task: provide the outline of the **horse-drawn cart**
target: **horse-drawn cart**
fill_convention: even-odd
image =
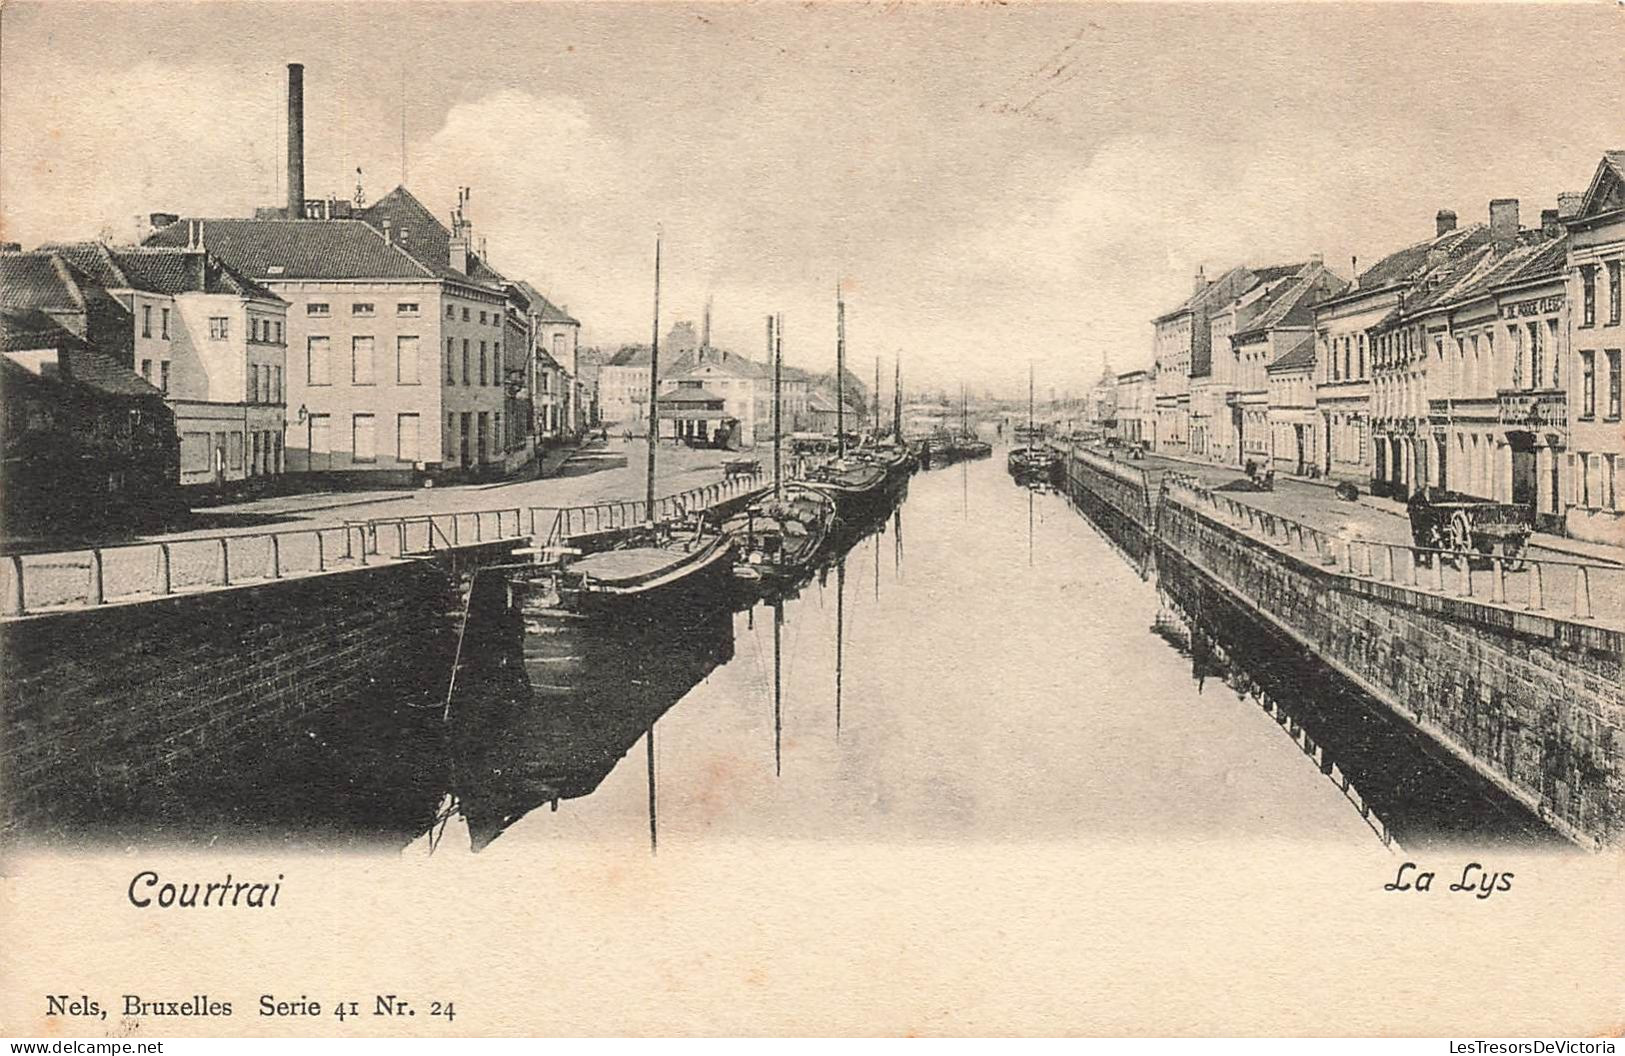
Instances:
[[[723,461],[722,466],[725,480],[730,480],[740,477],[755,476],[761,472],[760,461],[753,459],[729,459]]]
[[[1534,525],[1533,507],[1529,504],[1492,501],[1431,487],[1412,495],[1407,506],[1414,545],[1431,550],[1452,552],[1441,557],[1452,564],[1465,558],[1471,567],[1487,567],[1492,557],[1499,556],[1506,571],[1519,571],[1524,565],[1523,554]],[[1419,554],[1424,563],[1431,563],[1432,554]]]

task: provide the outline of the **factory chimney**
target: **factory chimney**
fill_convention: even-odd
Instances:
[[[303,65],[299,63],[288,63],[287,102],[287,187],[288,201],[286,215],[288,219],[302,219],[304,206]]]

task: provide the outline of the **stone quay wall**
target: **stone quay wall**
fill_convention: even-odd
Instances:
[[[1066,493],[1091,519],[1105,527],[1111,538],[1137,559],[1147,552],[1154,532],[1155,512],[1152,492],[1146,472],[1138,467],[1115,462],[1079,451],[1065,452],[1061,452],[1066,473]]]
[[[351,567],[326,573],[112,604],[51,611],[0,621],[0,657],[5,673],[0,699],[6,738],[0,745],[0,783],[5,784],[0,831],[51,814],[52,799],[59,796],[119,798],[137,783],[176,773],[254,738],[291,735],[298,718],[347,702],[426,692],[449,678],[449,651],[433,647],[454,637],[462,583],[476,566],[504,559],[517,543],[511,540],[438,552],[431,557]]]
[[[1067,459],[1069,496],[1131,555],[1150,545],[1159,568],[1193,569],[1251,612],[1306,648],[1357,688],[1428,737],[1431,742],[1572,840],[1586,846],[1618,845],[1625,840],[1625,634],[1589,622],[1349,575],[1246,535],[1166,490],[1155,492],[1139,468],[1076,451]]]
[[[1587,846],[1617,845],[1625,835],[1625,634],[1589,623],[1444,595],[1341,573],[1250,537],[1165,491],[1159,498],[1155,547],[1158,565],[1184,562],[1316,655],[1344,677],[1572,840]]]

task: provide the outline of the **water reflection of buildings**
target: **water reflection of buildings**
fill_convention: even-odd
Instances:
[[[651,841],[655,835],[654,727],[658,720],[710,672],[734,656],[732,613],[722,606],[694,616],[683,626],[624,632],[597,625],[578,629],[528,625],[519,611],[499,604],[481,604],[481,626],[470,630],[481,643],[462,671],[449,719],[453,764],[450,794],[436,828],[442,829],[456,814],[467,826],[472,849],[479,852],[512,824],[542,805],[590,795],[640,740],[645,741],[649,772]]]

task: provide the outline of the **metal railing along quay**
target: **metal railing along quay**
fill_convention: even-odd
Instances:
[[[398,560],[476,544],[535,538],[548,544],[571,535],[628,526],[647,520],[647,502],[639,500],[568,507],[511,507],[346,521],[336,526],[278,529],[5,556],[0,562],[0,617],[15,617],[43,612],[140,600],[335,571],[379,560]],[[708,507],[760,487],[757,473],[691,489],[655,500],[657,521]]]
[[[157,542],[140,542],[53,552],[8,555],[4,560],[0,588],[4,600],[0,615],[13,617],[54,609],[101,605],[333,571],[365,562],[365,542],[354,526],[346,525],[204,536]]]
[[[1163,487],[1184,493],[1200,509],[1242,533],[1344,575],[1436,594],[1577,621],[1600,621],[1612,626],[1625,626],[1625,613],[1619,607],[1625,598],[1625,567],[1606,563],[1522,556],[1511,569],[1503,556],[1421,547],[1414,544],[1362,538],[1355,532],[1328,532],[1219,493],[1188,475],[1170,471],[1163,479]]]

